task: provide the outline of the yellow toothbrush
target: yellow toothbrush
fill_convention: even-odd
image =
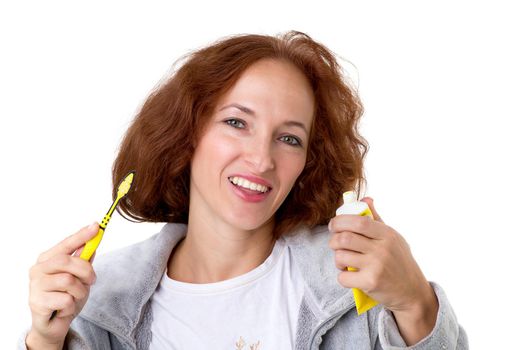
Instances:
[[[85,245],[80,255],[80,258],[88,262],[98,247],[101,241],[104,234],[105,230],[118,203],[124,196],[126,196],[130,189],[134,178],[135,171],[132,171],[126,175],[126,176],[120,183],[118,187],[117,195],[112,205],[104,217],[102,221],[99,226],[99,230],[96,236],[88,241]],[[51,321],[56,315],[59,310],[54,310],[50,318]]]
[[[121,182],[118,188],[117,195],[112,205],[104,217],[102,221],[99,226],[99,230],[97,235],[86,243],[82,252],[80,256],[81,259],[88,261],[94,253],[99,245],[102,239],[104,232],[119,201],[127,194],[131,187],[133,180],[135,172],[131,171]]]

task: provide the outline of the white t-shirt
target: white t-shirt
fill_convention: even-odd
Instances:
[[[228,280],[205,284],[195,284],[176,281],[169,278],[165,272],[151,300],[153,319],[151,328],[152,332],[152,340],[149,350],[186,349],[264,350],[277,349],[294,349],[299,309],[304,290],[304,285],[299,272],[292,264],[290,252],[283,239],[278,239],[275,244],[271,255],[258,267],[247,273]]]

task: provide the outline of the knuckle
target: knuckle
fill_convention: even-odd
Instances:
[[[64,267],[68,266],[70,263],[70,261],[69,256],[61,254],[60,255],[56,255],[56,256],[51,259],[53,259],[53,263],[57,265],[57,266]]]
[[[335,253],[335,257],[336,261],[340,264],[343,264],[346,257],[346,253],[342,250],[337,250]]]
[[[90,277],[90,282],[91,280],[93,285],[94,284],[97,278],[96,274],[92,268],[91,270]]]
[[[343,246],[347,247],[350,246],[353,240],[352,233],[348,232],[342,232],[340,236],[339,243]]]
[[[370,218],[367,216],[360,216],[356,218],[355,224],[356,228],[359,232],[364,231],[369,227],[370,222]]]
[[[82,276],[81,280],[86,283],[91,284],[95,282],[96,276],[95,272],[91,264],[90,265],[87,261],[83,263],[87,264],[83,266],[82,272]]]
[[[346,266],[348,258],[348,252],[343,250],[339,250],[338,249],[336,258],[340,265],[341,264],[342,266]]]
[[[30,297],[29,302],[29,306],[31,311],[38,314],[42,315],[46,314],[46,311],[48,308],[47,304],[40,298]]]
[[[75,303],[74,297],[71,295],[67,293],[63,293],[62,300],[62,304],[63,304],[65,308],[72,307],[74,307]]]
[[[78,289],[75,293],[74,298],[78,300],[84,300],[87,294],[87,290],[83,285],[82,287]]]
[[[74,261],[73,262],[73,257],[70,255],[64,254],[60,254],[62,255],[59,255],[61,260],[60,261],[63,266],[70,266]]]
[[[66,274],[62,274],[58,277],[58,284],[64,287],[72,286],[75,282],[75,277],[70,274],[64,273]]]
[[[337,246],[337,243],[339,234],[334,234],[330,239],[328,245],[332,250],[335,250]]]
[[[89,293],[89,290],[86,288],[84,287],[80,289],[79,292],[78,298],[82,300],[86,299]]]
[[[339,284],[343,285],[345,283],[344,278],[343,272],[340,272],[337,277],[337,280]]]
[[[43,298],[35,297],[37,296],[32,296],[29,301],[30,305],[30,307],[33,311],[37,311],[42,313],[48,308],[46,303]]]

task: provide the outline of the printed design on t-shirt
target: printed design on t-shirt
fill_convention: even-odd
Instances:
[[[243,350],[246,343],[242,337],[242,335],[239,340],[235,344],[236,347],[235,350]],[[260,350],[259,345],[260,347],[260,340],[256,342],[258,343],[250,344],[249,346],[249,350]],[[248,350],[248,348],[245,349]]]

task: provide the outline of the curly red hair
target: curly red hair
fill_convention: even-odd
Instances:
[[[343,70],[330,50],[304,33],[296,31],[290,31],[277,36],[247,34],[228,37],[182,57],[183,64],[162,84],[151,93],[136,116],[125,134],[113,165],[112,176],[115,196],[119,181],[131,170],[136,170],[133,189],[119,204],[118,210],[121,215],[130,217],[138,222],[172,222],[187,223],[189,206],[190,161],[200,136],[219,98],[232,87],[243,72],[253,63],[264,58],[270,58],[289,61],[299,68],[309,80],[315,96],[315,112],[305,167],[285,200],[276,213],[274,233],[276,237],[291,231],[300,225],[313,226],[327,223],[341,203],[341,193],[346,190],[361,190],[366,181],[364,177],[364,159],[368,149],[368,144],[358,131],[358,122],[363,113],[362,105],[356,92],[345,80]]]

